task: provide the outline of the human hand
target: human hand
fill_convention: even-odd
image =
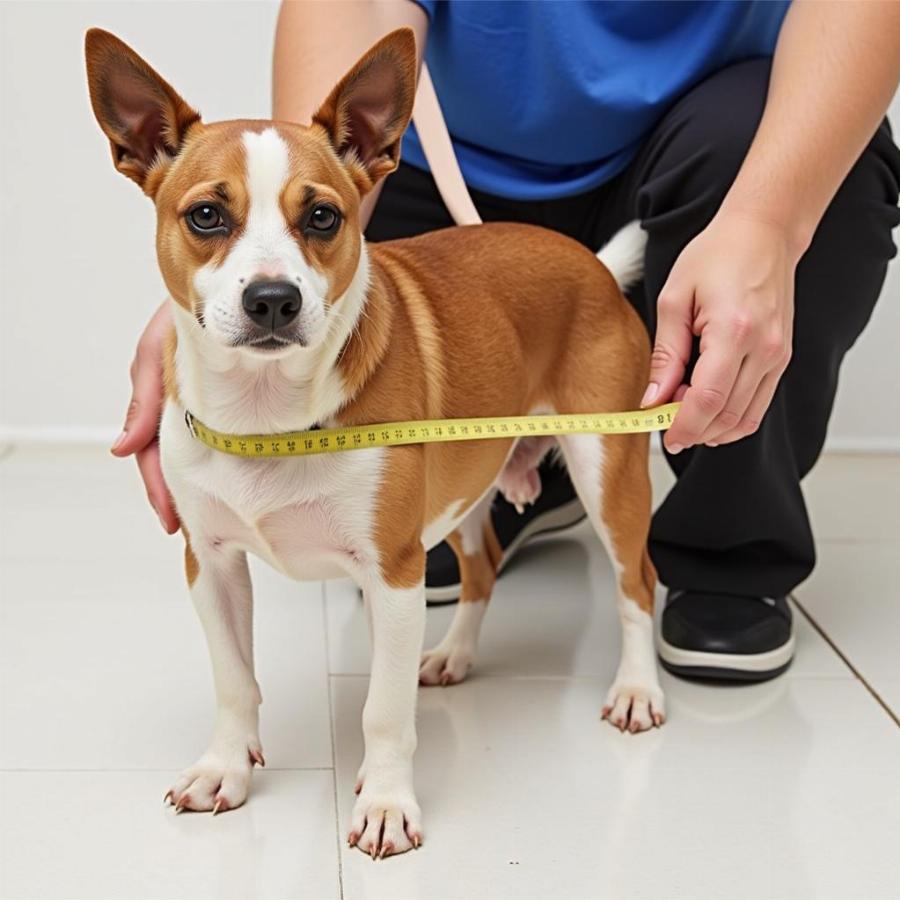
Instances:
[[[156,512],[166,533],[173,534],[179,529],[179,521],[161,470],[159,454],[158,427],[164,399],[163,376],[163,351],[165,339],[173,324],[168,302],[164,302],[152,317],[140,338],[130,372],[133,389],[123,430],[110,449],[114,456],[123,457],[134,454],[146,489],[149,501]]]
[[[790,361],[793,323],[794,272],[799,258],[781,228],[756,217],[719,213],[706,229],[684,248],[658,297],[658,323],[651,364],[650,383],[642,401],[644,407],[681,399],[682,405],[663,441],[670,454],[698,444],[713,446],[736,441],[756,431],[770,403],[781,376]],[[699,337],[700,354],[688,386],[683,381],[694,335]]]

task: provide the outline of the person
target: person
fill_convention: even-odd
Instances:
[[[274,118],[306,122],[342,71],[392,27],[412,26],[426,58],[464,176],[482,219],[530,222],[564,232],[596,250],[624,223],[638,217],[648,235],[643,286],[630,296],[654,340],[645,406],[681,399],[682,406],[664,440],[665,455],[678,480],[654,516],[649,549],[668,593],[661,624],[660,655],[665,666],[682,675],[764,680],[786,669],[793,656],[793,623],[786,595],[812,571],[816,552],[800,484],[821,452],[843,357],[867,324],[895,249],[900,156],[884,116],[900,77],[900,4],[784,2],[589,3],[406,0],[326,3],[295,1],[281,6],[275,44]],[[152,503],[169,533],[179,526],[159,468],[156,432],[162,397],[161,346],[170,318],[164,305],[141,336],[132,370],[133,396],[114,455],[135,454]],[[401,167],[366,204],[367,238],[379,242],[452,225],[412,126],[404,139]],[[543,496],[522,516],[497,499],[492,520],[507,560],[527,536],[571,523],[583,515],[564,472],[542,465]],[[452,596],[459,579],[452,554],[440,546],[428,555],[429,596]]]

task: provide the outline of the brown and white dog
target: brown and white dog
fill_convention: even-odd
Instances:
[[[214,811],[239,807],[247,797],[253,762],[262,762],[252,644],[252,594],[245,554],[254,553],[294,579],[352,576],[364,591],[373,644],[371,679],[363,716],[365,747],[349,840],[374,856],[403,852],[422,840],[421,817],[412,786],[417,684],[458,683],[472,665],[481,621],[494,584],[498,550],[488,513],[498,486],[516,503],[531,502],[539,488],[534,469],[552,442],[500,440],[363,450],[307,458],[243,459],[216,453],[194,440],[183,422],[186,408],[211,427],[229,433],[264,433],[400,420],[636,409],[648,371],[648,335],[619,288],[639,271],[644,241],[636,225],[623,230],[597,258],[570,238],[534,227],[508,223],[455,228],[367,247],[360,230],[359,201],[398,164],[400,140],[412,113],[417,56],[412,31],[402,28],[378,42],[336,86],[308,125],[248,120],[208,124],[132,50],[106,31],[87,32],[86,53],[92,108],[112,147],[115,167],[140,185],[157,206],[157,257],[173,303],[174,325],[167,358],[167,396],[160,434],[163,469],[184,527],[186,576],[209,646],[219,708],[212,744],[168,792],[177,808]],[[635,732],[661,724],[665,716],[651,635],[655,574],[646,549],[650,510],[647,435],[561,437],[559,444],[573,481],[615,568],[623,637],[621,663],[602,712],[619,728]],[[438,646],[423,655],[425,551],[446,538],[459,557],[463,594],[451,629]]]

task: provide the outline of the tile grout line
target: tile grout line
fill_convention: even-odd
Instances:
[[[333,801],[334,805],[336,849],[340,899],[344,899],[341,829],[339,811],[338,782],[336,764],[335,720],[330,669],[330,649],[327,610],[327,586],[325,580],[320,581],[323,624],[323,633],[325,649],[325,670],[329,717],[329,731],[331,740]]]
[[[612,676],[599,673],[567,675],[543,674],[484,673],[478,672],[476,681],[522,681],[526,682],[537,681],[560,682],[597,682],[609,685],[612,680]],[[793,681],[845,681],[849,680],[847,675],[793,674],[786,676]],[[335,679],[354,679],[369,678],[368,673],[360,672],[345,672],[341,673],[331,673],[330,678]],[[472,677],[467,677],[463,684],[473,683],[476,679]],[[460,687],[457,683],[451,687]]]
[[[790,598],[809,623],[820,636],[825,641],[881,707],[898,728],[900,728],[900,719],[878,692],[860,672],[820,625],[800,602],[796,596],[792,594]]]

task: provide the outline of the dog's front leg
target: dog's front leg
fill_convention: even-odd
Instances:
[[[211,658],[217,701],[217,716],[212,742],[207,750],[194,765],[185,770],[167,794],[177,809],[217,812],[238,807],[246,800],[253,763],[264,764],[258,733],[258,708],[261,698],[254,674],[252,642],[252,590],[245,552],[208,548],[205,541],[198,541],[195,550],[188,539],[185,550],[187,576],[193,601],[205,632]]]
[[[363,713],[365,757],[357,783],[358,798],[353,813],[349,841],[374,857],[401,853],[419,845],[422,839],[420,811],[414,793],[412,760],[416,745],[415,714],[419,660],[422,647],[425,617],[424,576],[424,550],[420,544],[410,551],[417,559],[406,558],[404,568],[418,569],[417,583],[405,586],[391,585],[380,570],[364,581],[364,593],[370,619],[373,651],[369,690]]]

